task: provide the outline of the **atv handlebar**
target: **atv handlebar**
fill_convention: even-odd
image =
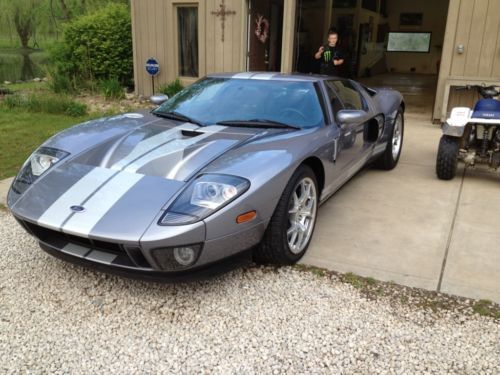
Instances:
[[[470,90],[474,89],[477,90],[480,95],[485,98],[493,98],[499,95],[500,95],[500,90],[497,90],[497,86],[493,85],[488,86],[480,85],[468,85],[464,86],[459,86],[454,89],[457,91]]]

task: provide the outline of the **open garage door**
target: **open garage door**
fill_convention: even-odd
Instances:
[[[295,57],[295,70],[304,73],[319,73],[319,62],[313,58],[320,45],[325,45],[329,29],[338,32],[340,49],[344,51],[345,61],[338,74],[344,77],[355,78],[373,86],[391,86],[397,88],[407,97],[425,96],[426,102],[418,104],[431,113],[434,99],[442,54],[449,0],[298,0],[297,5],[296,18]]]

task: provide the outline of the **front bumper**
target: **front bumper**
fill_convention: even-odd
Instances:
[[[144,278],[156,278],[166,275],[179,275],[187,273],[191,273],[227,258],[240,254],[258,244],[265,230],[266,225],[262,222],[246,228],[239,232],[209,241],[197,242],[200,247],[200,252],[194,264],[188,267],[182,267],[173,263],[172,267],[164,266],[170,262],[160,262],[158,254],[163,253],[172,260],[172,255],[165,252],[173,251],[173,247],[192,245],[194,243],[188,240],[199,236],[189,236],[189,231],[178,235],[173,238],[163,238],[156,241],[139,244],[125,243],[118,240],[106,240],[106,241],[77,236],[46,228],[25,220],[16,217],[17,221],[23,226],[25,230],[36,238],[44,250],[50,254],[74,263],[82,263],[89,266],[106,271]],[[195,228],[191,231],[196,232]]]

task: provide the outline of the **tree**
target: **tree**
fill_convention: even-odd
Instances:
[[[0,0],[0,6],[12,21],[16,32],[19,38],[22,48],[28,48],[28,44],[32,36],[36,26],[37,10],[42,0]]]
[[[64,20],[66,21],[70,21],[71,19],[71,12],[68,7],[65,1],[66,0],[60,0],[61,7],[63,14]]]
[[[32,35],[34,26],[34,22],[32,14],[30,12],[24,13],[19,7],[15,7],[14,12],[14,21],[15,27],[19,37],[21,44],[23,48],[28,48],[28,43]]]

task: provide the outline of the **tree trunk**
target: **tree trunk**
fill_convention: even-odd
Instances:
[[[19,9],[16,9],[14,16],[14,24],[22,46],[22,48],[28,48],[28,43],[31,37],[33,29],[33,23],[31,17],[24,18],[22,17]]]
[[[63,18],[67,21],[69,21],[71,18],[71,13],[67,6],[65,2],[65,0],[60,0],[61,6],[63,13]]]

